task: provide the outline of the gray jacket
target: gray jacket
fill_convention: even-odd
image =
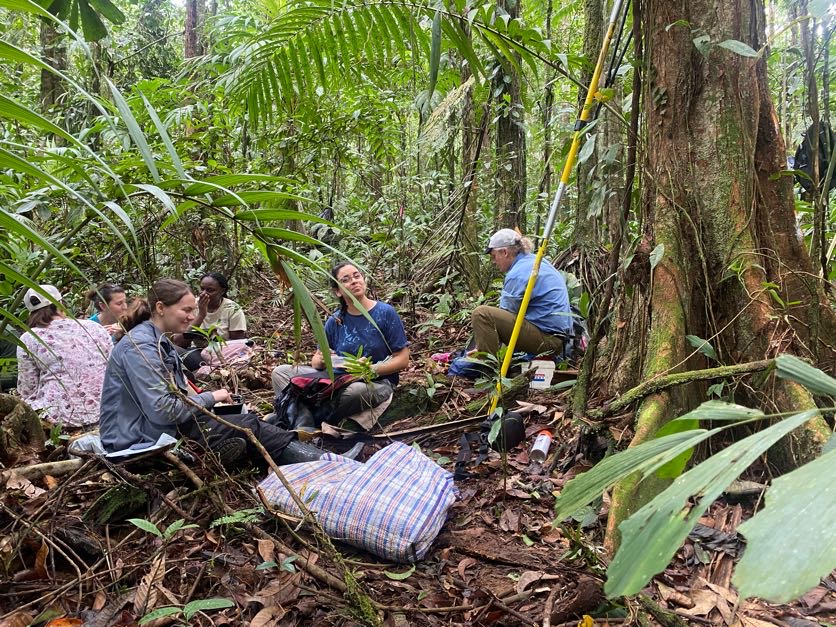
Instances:
[[[162,433],[177,437],[177,425],[195,418],[199,411],[185,402],[177,393],[190,394],[179,357],[174,346],[157,327],[148,320],[134,328],[116,344],[110,356],[103,384],[101,404],[100,435],[102,444],[108,453],[129,448],[142,449],[154,444]],[[207,408],[214,407],[214,398],[211,392],[203,392],[190,399]]]

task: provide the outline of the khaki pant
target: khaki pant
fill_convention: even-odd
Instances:
[[[482,305],[475,308],[472,313],[471,318],[477,349],[482,352],[496,354],[501,344],[507,345],[510,339],[516,318],[515,313],[496,307]],[[528,321],[524,319],[514,351],[522,351],[535,354],[548,353],[560,353],[563,348],[563,338],[545,333]]]

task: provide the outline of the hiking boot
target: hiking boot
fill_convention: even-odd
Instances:
[[[290,464],[317,461],[321,458],[325,451],[312,445],[294,440],[287,445],[276,460],[278,464]]]
[[[218,443],[212,446],[210,450],[217,456],[221,465],[225,468],[234,464],[240,460],[244,455],[246,448],[246,442],[243,438],[237,437],[234,437],[225,439]]]

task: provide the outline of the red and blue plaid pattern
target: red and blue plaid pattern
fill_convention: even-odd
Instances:
[[[446,521],[447,511],[458,496],[452,474],[413,448],[401,443],[393,443],[376,453],[364,464],[328,453],[319,461],[282,466],[282,470],[288,481],[317,516],[326,533],[333,538],[363,549],[382,558],[397,562],[414,562],[422,559]],[[277,477],[272,473],[259,484],[269,502],[285,513],[300,516],[301,512]]]

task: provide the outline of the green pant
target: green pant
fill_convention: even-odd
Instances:
[[[501,344],[508,344],[512,333],[516,317],[515,313],[495,307],[482,305],[473,310],[471,317],[477,348],[479,351],[496,354]],[[524,319],[514,351],[522,351],[535,354],[548,353],[560,353],[563,348],[563,339],[559,337],[545,333],[528,321]]]

